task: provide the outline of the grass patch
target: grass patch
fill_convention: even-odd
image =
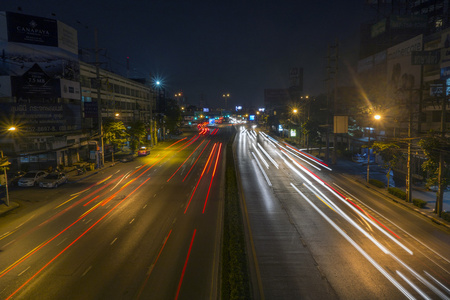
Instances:
[[[406,200],[406,192],[405,192],[402,190],[394,187],[390,187],[389,189],[388,187],[388,192],[393,195],[403,200]]]
[[[448,212],[442,211],[441,214],[441,218],[445,220],[446,221],[450,222],[450,213]]]
[[[421,199],[415,198],[413,198],[412,201],[412,203],[416,206],[420,208],[424,208],[427,204],[427,202]]]
[[[373,185],[379,188],[385,188],[385,184],[381,181],[374,179],[369,179],[369,184]]]
[[[245,237],[242,214],[240,204],[239,193],[233,154],[232,145],[233,137],[227,145],[226,154],[226,167],[225,174],[226,178],[225,191],[224,224],[222,252],[222,270],[221,299],[227,300],[230,299],[251,299],[251,294],[248,267],[248,261],[246,252]]]

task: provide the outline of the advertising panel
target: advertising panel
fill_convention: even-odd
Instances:
[[[388,49],[387,52],[388,90],[388,96],[394,99],[404,99],[406,94],[412,89],[417,89],[420,85],[421,66],[417,65],[412,65],[411,62],[412,51],[421,51],[422,49],[423,36],[420,35]]]
[[[76,55],[78,55],[78,50],[77,31],[73,28],[59,21],[57,21],[58,35],[58,47],[62,49],[66,50]]]
[[[59,132],[81,130],[81,115],[80,106],[75,104],[67,104],[63,103],[51,104],[30,104],[0,103],[0,117],[5,120],[14,120],[14,123],[21,127],[21,131],[33,133],[40,133]]]
[[[78,46],[76,30],[58,21],[39,17],[7,12],[1,12],[0,17],[0,23],[6,23],[7,30],[0,32],[0,49],[2,49],[2,61],[0,65],[0,75],[11,75],[11,88],[10,93],[3,96],[31,99],[38,98],[57,98],[62,97],[77,100],[81,100],[80,85],[80,70],[78,58]]]
[[[8,41],[22,43],[58,47],[57,23],[56,20],[10,12],[6,12],[7,26]]]

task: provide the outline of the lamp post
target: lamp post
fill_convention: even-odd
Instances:
[[[225,93],[221,96],[225,99],[225,110],[227,110],[227,101],[230,96],[230,94],[229,93]]]
[[[181,106],[182,104],[182,96],[183,96],[182,92],[178,92],[180,93],[175,93],[175,95],[174,95],[177,101],[177,104]]]
[[[8,185],[8,180],[7,176],[6,167],[10,164],[8,160],[7,159],[4,163],[3,160],[4,156],[3,154],[3,150],[0,150],[1,156],[1,162],[0,166],[4,167],[3,168],[5,181],[6,202],[6,204],[8,207],[10,203]],[[9,129],[7,130],[12,132],[16,130],[16,127],[12,126],[8,128]]]
[[[368,151],[367,156],[367,182],[369,182],[369,176],[370,158],[370,142],[371,132],[371,128],[369,127],[368,139],[368,143],[367,147]],[[375,115],[374,116],[374,120],[380,120],[381,118],[381,116],[377,114]]]

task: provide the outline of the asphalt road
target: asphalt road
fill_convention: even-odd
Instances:
[[[415,298],[446,299],[450,298],[450,235],[448,230],[385,199],[381,195],[358,184],[350,178],[341,175],[322,163],[311,158],[258,132],[243,128],[239,129],[235,144],[250,235],[249,244],[251,249],[253,273],[257,283],[255,292],[262,299],[394,299]]]
[[[133,162],[115,164],[112,168],[104,168],[96,174],[78,182],[72,178],[72,182],[51,191],[35,188],[14,190],[10,196],[21,203],[20,207],[0,219],[0,299],[214,299],[218,297],[220,244],[223,208],[223,179],[225,147],[233,131],[232,127],[225,126],[206,135],[189,134],[174,144],[162,143],[149,156],[136,158]]]

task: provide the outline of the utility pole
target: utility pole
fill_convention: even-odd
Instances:
[[[1,166],[3,167],[5,184],[6,198],[6,206],[8,206],[10,205],[10,201],[8,187],[8,179],[6,169],[9,164],[10,164],[7,159],[4,161],[3,151],[1,150],[0,149],[1,155]]]
[[[103,167],[104,165],[104,149],[103,136],[102,119],[102,115],[101,92],[101,82],[99,65],[100,65],[99,59],[98,36],[98,29],[96,28],[94,32],[95,34],[95,56],[96,74],[97,96],[98,121],[99,141],[100,154],[100,158],[98,158],[98,168]]]
[[[411,162],[411,158],[412,152],[411,154],[412,140],[412,107],[412,90],[413,86],[409,86],[409,91],[408,120],[408,139],[407,168],[406,189],[406,201],[411,203],[412,199],[412,177]]]
[[[329,84],[331,69],[330,58],[330,54],[331,50],[329,45],[328,47],[327,54],[327,67],[326,82],[327,94],[326,121],[326,148],[325,159],[328,163],[329,159],[329,133],[330,119],[329,121],[330,115],[330,109],[329,105],[330,99],[330,82]]]
[[[443,193],[444,195],[443,183],[444,177],[443,179],[444,159],[444,154],[443,149],[439,149],[439,157],[438,180],[438,190],[435,208],[435,212],[440,218],[442,213],[443,207]],[[445,138],[446,124],[446,117],[447,95],[447,85],[445,80],[443,87],[443,92],[441,112],[441,139],[443,142]]]
[[[335,50],[334,60],[335,64],[334,71],[334,104],[333,117],[335,117],[337,113],[337,85],[338,65],[338,42],[337,38],[334,46],[333,46]],[[336,164],[337,160],[337,132],[336,128],[333,127],[333,149],[332,164]]]
[[[153,147],[154,145],[153,127],[153,106],[154,92],[153,94],[149,94],[150,108],[150,146]],[[152,76],[153,75],[149,74],[150,86],[152,83]]]
[[[335,45],[328,46],[327,61],[327,75],[326,79],[327,83],[327,106],[326,145],[326,160],[329,161],[330,151],[329,146],[330,122],[330,117],[331,113],[330,109],[331,87],[330,80],[334,78],[334,88],[333,95],[334,99],[333,112],[333,117],[336,113],[337,109],[337,83],[338,61],[338,40],[336,39]],[[337,134],[333,131],[333,144],[332,163],[335,164],[337,160],[336,149],[337,151]],[[332,62],[334,62],[334,66],[332,66]]]

